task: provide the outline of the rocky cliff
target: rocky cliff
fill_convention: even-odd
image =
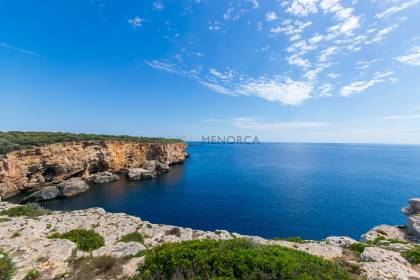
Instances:
[[[176,143],[146,143],[126,141],[105,140],[103,141],[83,141],[60,143],[24,150],[11,152],[5,155],[0,156],[0,197],[8,197],[26,189],[38,189],[61,182],[69,178],[76,177],[87,178],[96,173],[107,171],[114,172],[126,172],[132,168],[148,168],[159,164],[168,165],[184,161],[186,154],[185,150],[186,144],[182,142]]]
[[[130,277],[136,273],[136,269],[145,262],[144,252],[162,244],[198,239],[206,239],[223,240],[241,238],[249,240],[256,244],[281,246],[297,250],[340,263],[360,276],[353,279],[382,280],[411,280],[420,279],[420,264],[411,262],[407,259],[407,252],[418,252],[419,244],[414,238],[417,233],[400,226],[379,225],[363,235],[361,242],[342,236],[332,236],[320,241],[308,240],[270,240],[255,236],[248,236],[222,230],[212,232],[159,224],[153,224],[136,217],[121,213],[110,213],[100,208],[62,212],[49,212],[32,205],[22,206],[0,201],[0,261],[3,252],[10,257],[16,269],[12,280],[36,279],[27,277],[35,271],[40,279],[50,280],[55,279],[83,279],[71,276],[78,274],[73,264],[81,261],[86,262],[88,257],[110,256],[118,261],[107,265],[121,265],[117,278],[110,275],[111,269],[98,276],[84,279],[139,279]],[[77,247],[75,242],[65,239],[50,238],[54,234],[62,234],[77,229],[91,230],[103,236],[105,244],[91,252],[86,252]],[[420,198],[410,200],[410,208],[405,210],[416,215],[420,213],[416,205]],[[143,236],[141,240],[123,241],[123,237],[133,233]],[[26,211],[12,211],[23,207]]]

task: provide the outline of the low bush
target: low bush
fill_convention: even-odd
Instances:
[[[10,257],[4,252],[0,250],[0,280],[7,280],[11,279],[15,271],[15,267]]]
[[[290,237],[284,238],[280,237],[276,237],[272,239],[275,240],[280,240],[292,242],[299,243],[306,243],[309,242],[299,237]]]
[[[122,242],[137,242],[143,244],[144,244],[144,239],[141,233],[137,232],[133,232],[128,234],[127,234],[123,236],[120,240]]]
[[[347,247],[350,251],[351,250],[355,252],[362,253],[366,247],[370,246],[369,245],[365,243],[357,242],[352,244]]]
[[[413,248],[405,251],[402,254],[402,255],[406,260],[412,264],[419,264],[420,262],[420,246],[417,246]]]
[[[21,216],[33,218],[51,213],[51,211],[43,208],[36,204],[29,204],[27,205],[26,205],[10,208],[6,210],[0,211],[0,216],[3,215],[11,217],[19,217]]]
[[[385,236],[389,235],[383,230],[379,230],[381,229],[377,230],[376,231],[380,234]]]
[[[55,232],[47,238],[54,239],[66,239],[72,241],[76,244],[78,249],[84,251],[92,251],[98,249],[104,245],[104,238],[99,234],[92,230],[79,229],[75,229],[68,232],[62,234]]]
[[[303,279],[307,280],[314,279],[338,279],[343,280],[355,278],[346,269],[336,263],[299,251],[279,246],[256,245],[250,241],[238,239],[220,241],[212,240],[196,240],[177,243],[167,243],[146,252],[144,265],[140,266],[138,275],[132,279],[261,279]]]

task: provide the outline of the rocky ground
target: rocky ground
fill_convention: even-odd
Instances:
[[[362,275],[368,279],[420,279],[420,270],[419,265],[410,264],[401,253],[418,245],[416,240],[419,236],[419,226],[418,219],[420,211],[420,199],[412,199],[408,208],[404,209],[409,221],[408,227],[397,227],[382,225],[374,228],[362,236],[363,244],[348,237],[330,237],[322,241],[314,241],[294,240],[295,242],[284,240],[269,240],[254,236],[246,236],[221,230],[211,232],[158,224],[152,224],[139,218],[120,213],[109,213],[100,208],[96,208],[67,212],[53,212],[34,217],[0,215],[0,250],[10,256],[16,268],[16,272],[12,279],[36,279],[27,277],[32,273],[37,275],[37,279],[66,279],[72,274],[73,264],[75,260],[88,256],[111,256],[121,261],[122,270],[115,279],[126,279],[134,274],[138,266],[143,262],[142,251],[146,250],[163,243],[205,238],[218,239],[247,238],[258,244],[279,245],[299,250],[328,259],[340,261],[361,271]],[[89,253],[79,250],[74,242],[64,239],[47,238],[56,233],[65,233],[74,229],[83,229],[92,230],[104,237],[104,245]],[[144,240],[126,242],[120,241],[123,237],[134,232],[140,233]],[[0,211],[20,206],[5,202],[0,202]]]

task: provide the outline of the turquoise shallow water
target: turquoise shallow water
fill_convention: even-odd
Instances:
[[[182,165],[173,166],[171,172],[153,180],[134,182],[129,182],[123,178],[117,182],[101,185],[93,185],[90,191],[70,199],[48,201],[44,206],[55,209],[80,209],[90,207],[102,207],[111,212],[125,212],[155,223],[162,223],[207,230],[224,229],[241,233],[268,237],[283,236],[298,236],[308,239],[320,239],[330,235],[346,235],[356,238],[372,227],[379,224],[404,224],[405,219],[400,210],[411,197],[420,196],[420,146],[325,144],[268,144],[250,145],[208,144],[188,147],[190,158]]]

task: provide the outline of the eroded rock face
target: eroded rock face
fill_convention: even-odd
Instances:
[[[409,207],[405,208],[402,209],[403,213],[408,217],[408,228],[407,232],[410,236],[410,238],[420,241],[420,198],[414,198],[409,200]]]
[[[131,168],[140,168],[153,164],[155,168],[161,164],[168,165],[184,161],[187,155],[185,151],[186,143],[146,143],[123,141],[81,141],[75,142],[59,143],[31,149],[11,152],[5,155],[0,156],[0,197],[7,197],[26,189],[40,189],[46,186],[56,184],[72,177],[79,177],[86,179],[95,174],[106,171],[113,172],[126,172]]]
[[[129,169],[128,175],[127,175],[130,181],[145,180],[155,178],[157,175],[157,171],[153,169],[137,168],[131,168],[133,169]]]

